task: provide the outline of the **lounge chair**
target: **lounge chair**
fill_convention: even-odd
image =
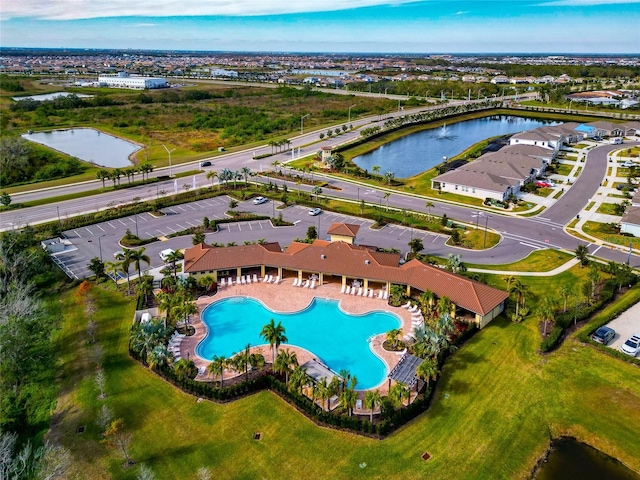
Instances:
[[[267,275],[264,275],[266,276],[262,277],[261,281],[264,282],[266,282],[267,279]]]
[[[273,278],[273,276],[272,275],[268,275],[267,278],[267,283],[271,283]]]
[[[362,399],[358,399],[356,400],[356,404],[355,406],[356,410],[362,410],[363,404]]]
[[[420,308],[416,305],[412,306],[408,309],[409,312],[414,313],[418,311],[419,309]]]
[[[280,276],[276,276],[274,281],[272,282],[275,284],[279,284],[280,280]]]
[[[346,287],[344,293],[348,295],[350,294],[350,291],[351,287],[347,286]]]
[[[307,279],[304,284],[303,287],[304,288],[308,288],[310,283],[311,282]]]
[[[258,279],[257,274],[253,274],[253,282],[256,283],[258,282]]]
[[[293,287],[294,285],[294,287],[298,285],[298,278],[296,278],[298,277],[294,278],[292,285]]]
[[[355,287],[352,287],[351,291],[351,295],[355,295],[357,292],[356,288],[358,287],[353,286]]]
[[[407,308],[408,310],[411,306],[411,302],[409,301],[404,305],[403,304],[402,308]]]
[[[362,292],[363,290],[361,286],[358,290],[357,294],[358,296],[362,296]]]
[[[181,355],[174,355],[174,360],[177,361],[181,360]]]
[[[240,276],[237,276],[236,279],[236,285],[240,285],[241,283]]]
[[[341,293],[345,293],[346,286],[344,285],[342,285],[340,292]]]
[[[370,289],[368,297],[371,298],[375,297],[374,296],[374,290],[372,289]]]
[[[314,289],[316,284],[316,282],[317,281],[313,280],[312,281],[309,288],[312,289]]]
[[[381,289],[380,292],[378,294],[378,298],[381,299],[382,299],[383,295],[383,291]]]
[[[388,292],[385,290],[383,293],[383,300],[387,300],[388,298]]]

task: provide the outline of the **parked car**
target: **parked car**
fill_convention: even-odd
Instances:
[[[640,351],[640,334],[633,334],[621,347],[621,351],[626,354],[635,357]]]
[[[617,190],[621,191],[626,188],[629,190],[627,191],[635,191],[635,187],[634,185],[626,184],[617,184],[616,187]]]
[[[314,208],[310,210],[309,211],[309,215],[314,216],[316,216],[323,212],[322,211],[320,208]]]
[[[124,256],[124,251],[120,250],[115,252],[114,251],[113,257],[117,259],[118,258],[122,256]]]
[[[606,345],[615,337],[616,331],[609,327],[604,326],[600,327],[593,333],[591,338],[596,342]]]
[[[535,183],[536,186],[542,188],[547,188],[551,186],[547,181],[537,180]]]
[[[628,168],[636,167],[639,165],[632,161],[626,161],[621,164],[621,167]]]
[[[172,249],[164,249],[166,250],[162,250],[159,254],[160,258],[165,262],[166,262],[166,259],[171,255],[175,253],[176,252]]]
[[[255,205],[259,205],[264,203],[268,201],[268,199],[264,197],[260,196],[255,198],[254,197],[253,204]]]
[[[200,167],[207,167],[212,165],[211,161],[204,161],[200,163]]]

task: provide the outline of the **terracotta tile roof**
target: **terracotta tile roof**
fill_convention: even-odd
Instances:
[[[484,315],[492,310],[508,297],[508,293],[424,263],[415,259],[398,268],[400,253],[374,252],[369,249],[343,242],[330,242],[317,240],[312,244],[293,242],[284,253],[277,242],[263,245],[258,244],[215,248],[202,243],[185,251],[184,272],[189,273],[264,265],[274,267],[335,275],[344,275],[350,278],[409,285],[422,291],[431,290],[439,297],[447,296],[456,304],[469,311]]]
[[[338,235],[354,237],[355,238],[360,227],[359,225],[348,224],[344,223],[333,223],[330,227],[327,232],[330,235]]]

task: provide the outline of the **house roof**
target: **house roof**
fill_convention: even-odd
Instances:
[[[327,232],[330,235],[338,235],[351,237],[355,238],[360,227],[359,225],[350,224],[342,223],[338,223],[336,222],[331,225]]]
[[[410,285],[422,291],[429,290],[439,297],[447,296],[456,304],[469,311],[484,315],[492,310],[509,296],[506,292],[426,264],[414,259],[399,267],[400,253],[374,252],[367,248],[342,242],[330,242],[317,240],[310,244],[294,242],[283,252],[277,243],[247,245],[227,247],[212,247],[203,243],[185,251],[184,268],[185,274],[262,265],[336,275],[344,275],[351,278],[366,278],[372,281],[387,282],[404,285]]]
[[[640,207],[630,206],[632,207],[627,208],[624,214],[621,219],[621,223],[625,223],[631,225],[640,226]]]

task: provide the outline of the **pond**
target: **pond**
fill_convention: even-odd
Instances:
[[[552,442],[552,449],[546,462],[541,467],[535,476],[535,480],[562,480],[566,479],[597,480],[605,479],[610,480],[639,480],[640,476],[613,458],[595,449],[572,438],[561,438]]]
[[[88,128],[76,128],[72,129],[30,133],[22,135],[25,139],[41,144],[89,163],[105,167],[119,168],[132,166],[129,156],[141,148],[140,146],[97,130]]]
[[[17,97],[12,97],[13,100],[18,101],[29,99],[37,101],[41,101],[52,100],[56,98],[62,97],[66,97],[71,95],[75,95],[79,98],[92,98],[94,95],[74,94],[66,92],[54,92],[52,93],[42,94],[36,95]]]
[[[443,162],[443,157],[451,158],[477,143],[490,137],[529,130],[545,125],[555,125],[560,122],[503,115],[496,115],[451,124],[410,134],[382,146],[372,151],[352,159],[356,165],[371,172],[373,166],[380,166],[380,174],[390,171],[394,173],[396,177],[405,178],[410,177],[425,171]]]

